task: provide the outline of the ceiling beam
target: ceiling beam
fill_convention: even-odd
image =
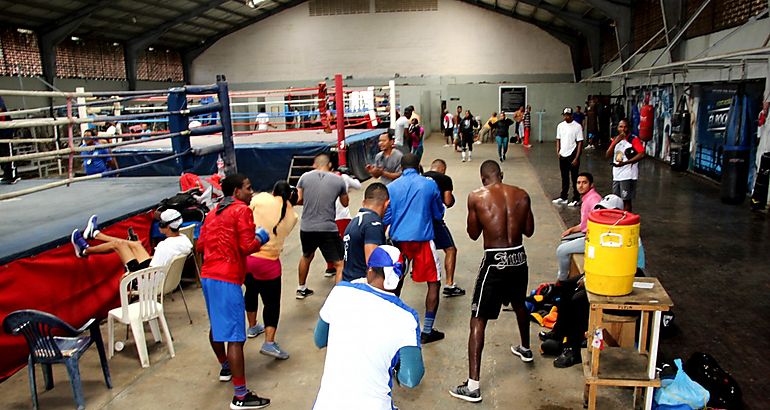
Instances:
[[[628,68],[628,60],[631,53],[632,43],[631,45],[632,35],[632,22],[630,1],[626,0],[582,0],[587,4],[599,10],[614,21],[617,45],[620,55],[621,62],[626,62],[623,66],[624,70]]]

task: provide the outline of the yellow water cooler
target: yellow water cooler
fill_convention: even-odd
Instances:
[[[613,209],[594,210],[589,215],[586,237],[585,260],[585,285],[587,290],[595,294],[609,296],[621,296],[631,293],[637,266],[639,243],[640,217],[634,213]]]

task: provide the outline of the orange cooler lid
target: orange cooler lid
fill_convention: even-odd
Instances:
[[[640,223],[640,219],[639,215],[633,213],[615,209],[601,209],[592,211],[589,215],[589,221],[604,225],[617,225],[626,226],[635,225]]]

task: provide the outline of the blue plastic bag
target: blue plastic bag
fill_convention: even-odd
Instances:
[[[706,406],[709,400],[710,396],[708,391],[696,382],[691,379],[684,371],[681,359],[675,359],[674,361],[678,369],[679,369],[674,379],[662,380],[660,388],[655,389],[654,396],[655,403],[661,406],[669,406],[686,405],[694,409],[700,409]]]

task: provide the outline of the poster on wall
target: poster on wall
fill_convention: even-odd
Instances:
[[[653,136],[651,140],[645,144],[647,155],[665,161],[669,161],[670,138],[671,132],[671,120],[673,112],[673,88],[670,86],[657,87],[647,88],[643,90],[637,90],[630,99],[631,108],[630,112],[635,113],[639,113],[647,95],[650,97],[649,103],[653,106],[654,110]],[[632,128],[638,134],[638,120],[635,120]],[[638,116],[632,114],[632,119]]]
[[[527,86],[499,86],[498,112],[505,112],[507,115],[512,114],[522,106],[526,106],[527,102]]]

